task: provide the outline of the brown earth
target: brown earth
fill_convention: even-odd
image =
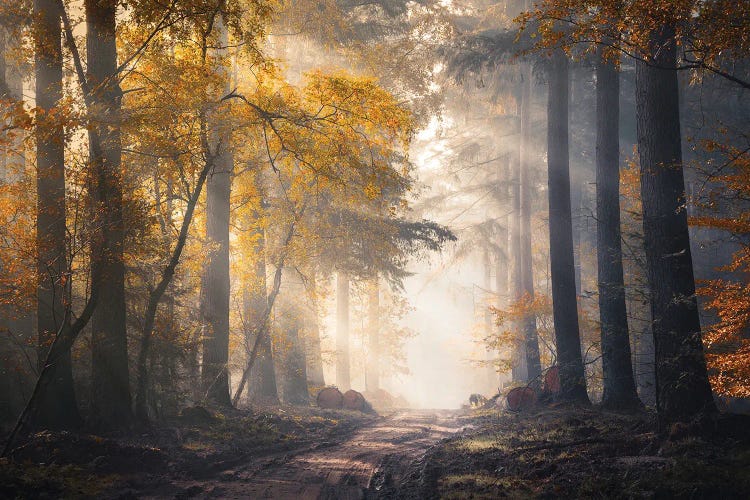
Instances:
[[[175,481],[172,486],[182,493],[181,498],[205,498],[352,499],[376,497],[401,480],[398,471],[407,471],[410,465],[421,458],[431,446],[461,430],[461,424],[456,411],[407,411],[380,418],[364,426],[343,442],[296,453],[282,454],[223,471],[217,479]],[[138,498],[163,498],[167,492],[163,491],[150,495],[139,494]]]

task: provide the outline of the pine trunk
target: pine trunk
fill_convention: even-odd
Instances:
[[[619,73],[614,62],[605,60],[601,53],[596,65],[597,106],[596,182],[597,190],[597,262],[603,378],[603,405],[608,408],[621,409],[637,407],[639,403],[633,371],[627,315],[621,241],[619,175]]]
[[[533,276],[531,210],[531,200],[532,196],[530,151],[531,133],[531,113],[532,69],[530,65],[524,65],[521,101],[523,105],[520,124],[520,197],[521,231],[520,242],[521,264],[522,268],[520,277],[522,285],[523,296],[533,301],[535,295]],[[524,343],[528,381],[537,380],[541,374],[541,365],[539,347],[538,334],[535,315],[529,314],[523,319]]]
[[[661,431],[671,423],[690,421],[702,414],[715,412],[715,407],[708,378],[701,337],[701,329],[697,305],[687,220],[682,160],[678,86],[676,67],[676,45],[673,26],[665,26],[651,36],[652,61],[637,63],[636,81],[637,120],[647,277],[649,281],[655,354],[657,412]]]
[[[566,54],[556,50],[550,61],[548,107],[548,169],[550,252],[554,326],[561,387],[560,400],[575,402],[588,402],[582,358],[578,318],[573,246],[570,187],[568,125],[569,100],[569,64]]]
[[[499,235],[497,243],[498,251],[495,262],[496,267],[495,282],[496,298],[495,305],[500,311],[508,306],[510,294],[511,262],[509,257],[510,227],[512,223],[513,214],[506,214],[504,222],[504,226]],[[497,174],[498,194],[497,192],[498,200],[504,200],[508,197],[510,185],[505,183],[509,177],[511,168],[509,156],[508,159],[500,163]],[[496,334],[499,335],[503,332],[503,326],[501,325],[496,327]],[[502,357],[502,352],[498,351],[495,355],[499,358]],[[499,379],[504,379],[505,375],[501,373]]]
[[[521,165],[520,154],[522,149],[519,137],[519,147],[518,154],[511,154],[511,209],[510,242],[510,251],[512,259],[511,268],[511,277],[512,285],[511,302],[517,304],[523,297],[522,267],[523,263],[521,252],[521,202],[520,169]],[[524,322],[520,320],[514,323],[513,327],[516,332],[513,345],[512,365],[512,379],[519,382],[528,380],[528,372],[527,368],[524,329]],[[519,115],[523,113],[523,103],[519,101]]]

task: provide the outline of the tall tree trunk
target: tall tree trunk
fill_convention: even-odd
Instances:
[[[560,50],[553,52],[549,77],[548,114],[548,173],[550,250],[553,308],[556,345],[561,387],[560,400],[576,402],[588,402],[581,351],[576,292],[571,211],[569,160],[568,118],[569,106],[569,63],[566,55]]]
[[[52,0],[35,0],[34,13],[39,24],[35,46],[36,105],[41,115],[35,133],[37,148],[37,225],[36,229],[37,265],[37,301],[38,361],[41,372],[51,345],[66,318],[66,304],[69,299],[68,272],[66,237],[65,174],[64,153],[65,140],[63,124],[56,117],[55,109],[62,96],[62,50],[60,17],[56,3]],[[69,350],[57,358],[50,370],[50,385],[39,405],[34,425],[61,429],[80,425],[80,418],[76,404],[73,386],[71,356]]]
[[[523,290],[522,273],[523,261],[521,251],[521,200],[520,171],[521,165],[520,156],[522,149],[520,128],[519,130],[519,147],[518,154],[511,154],[511,204],[510,251],[512,259],[511,267],[512,285],[511,302],[518,303],[523,297]],[[519,382],[528,380],[528,374],[526,354],[524,321],[518,320],[513,326],[517,333],[517,337],[513,343],[512,368],[512,379]],[[519,116],[523,114],[524,109],[523,102],[519,100]]]
[[[493,321],[491,308],[495,302],[496,294],[492,287],[493,258],[492,252],[490,246],[494,243],[488,239],[485,243],[485,247],[483,251],[483,264],[484,270],[482,307],[483,309],[483,338],[487,339],[491,337],[493,333]],[[485,353],[484,366],[486,379],[483,383],[490,391],[494,386],[497,373],[495,369],[494,360],[494,353],[487,349]],[[484,217],[489,221],[489,213]]]
[[[310,288],[309,299],[311,311],[310,326],[310,330],[308,333],[307,353],[308,367],[307,371],[309,382],[316,387],[324,387],[325,385],[322,355],[320,333],[320,317],[318,307],[318,296],[317,277],[314,270],[310,275],[309,284]]]
[[[650,293],[655,353],[657,410],[661,430],[672,423],[692,420],[701,414],[714,412],[715,408],[708,379],[701,337],[701,329],[697,306],[686,211],[682,160],[678,89],[674,27],[664,26],[650,36],[651,61],[637,63],[636,78],[637,122],[646,260]]]
[[[501,231],[497,243],[498,249],[495,262],[495,284],[496,298],[495,305],[498,310],[502,310],[509,305],[511,276],[512,268],[509,256],[509,247],[513,214],[507,212],[504,222],[504,227]],[[511,169],[510,156],[500,162],[497,173],[498,199],[502,201],[506,200],[511,192],[511,187],[508,181]],[[496,328],[496,334],[500,335],[504,329],[501,325]],[[500,373],[500,379],[504,379],[505,375]],[[499,357],[503,354],[497,351],[496,355]],[[497,382],[501,380],[496,377]]]
[[[570,147],[570,156],[576,168],[570,173],[571,191],[571,211],[573,238],[575,277],[577,296],[581,296],[581,284],[582,270],[581,255],[583,203],[583,192],[584,188],[583,181],[584,176],[582,172],[584,158],[579,144],[573,141]],[[581,77],[579,65],[574,65],[569,72],[570,87],[569,92],[570,97],[569,101],[570,109],[569,123],[577,118],[576,113],[582,111],[583,91],[585,87]]]
[[[336,346],[336,382],[338,387],[342,392],[351,389],[350,372],[349,341],[349,277],[344,271],[338,271],[337,275],[336,292],[336,311],[337,323]]]
[[[380,337],[382,333],[380,326],[380,289],[378,276],[376,275],[370,284],[368,292],[368,354],[366,362],[366,391],[373,392],[380,389],[380,373],[381,369],[380,362],[381,346]]]
[[[520,229],[521,279],[523,295],[533,301],[534,295],[533,267],[531,241],[532,234],[531,219],[531,200],[532,196],[530,151],[531,133],[531,94],[533,82],[532,67],[526,63],[523,67],[523,77],[521,95],[522,110],[520,118],[520,190]],[[529,314],[523,319],[524,338],[527,373],[527,381],[533,381],[541,376],[541,366],[538,335],[535,315]]]
[[[207,182],[206,211],[206,238],[212,247],[203,278],[201,294],[201,308],[204,324],[203,347],[202,382],[204,393],[209,400],[220,405],[231,406],[228,369],[230,282],[229,267],[229,235],[231,183],[234,160],[230,145],[230,125],[221,121],[215,115],[209,118],[209,146],[214,157],[214,166]],[[220,59],[227,55],[228,33],[220,14],[216,19],[217,41],[219,47],[215,49],[215,56]],[[226,76],[226,69],[220,61],[220,67],[215,69]],[[225,94],[230,92],[228,77],[224,89]]]
[[[94,210],[102,211],[105,236],[92,244],[92,253],[99,261],[93,272],[100,273],[96,279],[107,285],[100,289],[99,303],[92,319],[92,416],[97,425],[108,428],[128,426],[132,421],[131,399],[128,368],[125,292],[125,266],[123,256],[124,233],[123,212],[123,192],[121,162],[121,136],[120,129],[122,93],[118,83],[116,37],[116,20],[117,0],[86,0],[87,50],[88,83],[92,93],[92,106],[89,110],[92,115],[93,129],[89,134],[91,164],[95,173],[106,184],[98,188]]]
[[[271,338],[271,335],[263,335],[260,339],[259,350],[254,368],[250,373],[250,378],[252,387],[250,391],[251,397],[254,401],[264,404],[278,404],[279,402]],[[263,315],[268,303],[266,271],[266,257],[264,232],[258,220],[258,237],[255,255],[256,261],[254,266],[253,281],[249,287],[252,291],[249,298],[246,317],[251,329],[257,336],[262,329],[261,321],[265,322]]]
[[[627,315],[622,254],[620,220],[619,164],[619,73],[614,63],[605,59],[601,50],[596,64],[597,90],[597,118],[596,171],[597,201],[596,207],[597,221],[597,259],[603,378],[603,405],[608,408],[621,409],[637,407],[639,403],[633,372]]]
[[[307,381],[306,359],[303,320],[304,314],[298,298],[304,294],[304,286],[300,275],[296,270],[286,269],[283,274],[285,278],[285,289],[275,315],[278,322],[279,332],[284,348],[280,356],[282,391],[282,399],[285,404],[308,406],[310,402]]]

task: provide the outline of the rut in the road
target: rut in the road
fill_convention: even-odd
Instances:
[[[213,489],[213,494],[225,498],[323,499],[356,499],[364,497],[378,468],[387,460],[390,470],[397,470],[420,458],[430,446],[458,431],[460,426],[456,412],[441,411],[435,412],[410,411],[381,419],[372,425],[360,430],[349,440],[339,445],[302,454],[285,461],[274,461],[259,469],[234,471]]]

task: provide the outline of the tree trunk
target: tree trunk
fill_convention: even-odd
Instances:
[[[637,407],[639,403],[633,372],[627,315],[621,243],[619,175],[619,73],[613,62],[605,60],[601,51],[596,64],[597,90],[597,119],[596,170],[597,202],[596,206],[597,222],[597,262],[603,378],[603,405],[608,408],[621,409]]]
[[[318,301],[317,278],[314,270],[310,275],[309,284],[310,288],[309,299],[311,309],[310,330],[308,333],[307,353],[308,367],[307,371],[309,383],[316,387],[324,387],[325,385],[322,355],[320,333],[320,317],[318,307]]]
[[[532,234],[531,219],[531,199],[532,195],[530,150],[531,134],[531,113],[532,67],[524,64],[521,95],[522,109],[520,120],[520,179],[520,229],[521,279],[523,295],[533,301],[534,295],[533,267],[531,241]],[[528,381],[537,380],[541,374],[541,366],[537,328],[535,315],[531,314],[523,319],[524,343]]]
[[[340,271],[337,273],[336,306],[337,327],[336,346],[337,353],[336,360],[336,382],[339,389],[344,393],[351,388],[350,375],[349,340],[349,276],[344,272]]]
[[[481,301],[483,312],[483,338],[488,339],[493,335],[493,318],[491,308],[495,302],[496,294],[493,290],[492,285],[493,256],[490,247],[494,243],[488,239],[484,244],[483,257],[484,277],[482,291],[483,289],[483,300]],[[486,379],[482,384],[490,390],[494,389],[497,372],[495,368],[494,359],[494,353],[487,349],[485,355],[484,364],[484,368]],[[484,217],[489,221],[489,213]]]
[[[207,399],[219,405],[231,406],[228,369],[230,282],[229,267],[229,233],[231,181],[234,161],[230,145],[230,125],[222,122],[215,115],[209,118],[209,146],[214,159],[214,166],[207,182],[206,211],[206,238],[211,246],[211,250],[203,278],[201,294],[201,311],[203,315],[203,345],[202,386]],[[216,20],[217,40],[219,47],[214,49],[218,58],[226,55],[228,43],[228,33],[220,14]],[[230,91],[228,78],[224,88],[225,94]],[[215,70],[226,74],[226,69],[221,66]]]
[[[368,354],[366,362],[366,391],[373,392],[380,389],[380,337],[381,333],[380,326],[380,294],[379,279],[376,275],[370,284],[368,296]]]
[[[577,297],[581,296],[581,286],[582,270],[581,255],[583,203],[583,193],[584,189],[582,172],[584,156],[579,145],[573,140],[569,149],[573,164],[577,166],[570,174],[571,192],[571,211],[573,238],[574,263]],[[585,87],[581,78],[579,65],[573,65],[569,72],[569,80],[570,84],[569,93],[569,107],[570,111],[569,122],[575,122],[577,112],[587,112],[581,109],[583,100],[582,91]]]
[[[287,278],[284,283],[286,287],[282,296],[284,300],[279,304],[278,311],[275,315],[278,319],[282,343],[285,347],[281,354],[280,364],[283,368],[282,385],[282,399],[285,404],[306,406],[310,404],[307,382],[306,357],[304,345],[303,313],[297,299],[303,292],[303,285],[295,270],[288,273],[294,272],[295,276],[290,276],[286,273]]]
[[[521,201],[520,170],[521,166],[520,155],[523,148],[520,144],[522,140],[519,129],[519,147],[518,154],[511,154],[511,204],[510,251],[512,258],[511,270],[512,284],[511,302],[517,304],[523,297],[523,289],[522,274],[523,260],[521,252]],[[524,321],[519,320],[515,322],[513,326],[517,336],[514,340],[512,362],[512,379],[519,382],[528,380],[528,373],[526,355]],[[524,103],[519,100],[519,116],[524,113]]]
[[[86,0],[88,83],[91,89],[93,130],[89,132],[90,161],[96,176],[105,184],[97,189],[94,210],[102,210],[105,236],[92,244],[92,254],[99,261],[92,272],[99,273],[98,280],[106,285],[101,288],[98,306],[92,319],[92,416],[96,425],[107,428],[120,428],[132,423],[131,399],[128,369],[125,293],[125,266],[123,256],[124,235],[120,119],[122,93],[118,85],[116,38],[116,13],[118,2],[114,0]]]
[[[571,210],[568,137],[569,85],[568,73],[569,63],[566,55],[560,51],[555,51],[550,62],[548,108],[548,171],[550,250],[553,308],[557,355],[561,387],[560,399],[573,402],[588,402],[582,357],[577,309]]]
[[[509,259],[510,228],[514,215],[509,213],[505,215],[504,227],[501,231],[497,243],[498,249],[495,262],[495,284],[496,298],[495,305],[500,311],[509,305],[510,289],[510,281],[512,269],[510,258]],[[501,161],[497,173],[498,195],[498,200],[505,200],[511,192],[510,185],[507,181],[509,178],[511,169],[510,156],[505,161]],[[500,335],[504,328],[500,326],[496,328],[496,334]],[[505,378],[504,373],[499,374],[498,382]],[[503,352],[497,352],[496,354],[499,358]]]
[[[260,340],[258,356],[255,366],[250,373],[252,388],[250,392],[252,400],[265,404],[278,404],[279,402],[271,338],[270,335],[263,335]],[[255,255],[256,260],[254,268],[253,281],[249,287],[252,291],[248,299],[246,317],[251,329],[257,336],[262,328],[261,322],[265,322],[263,314],[268,304],[266,270],[265,238],[259,221],[257,221],[259,235]]]
[[[651,62],[637,62],[637,122],[646,260],[650,293],[655,353],[657,408],[660,429],[665,430],[670,423],[689,421],[702,414],[715,412],[703,351],[700,322],[697,307],[685,202],[684,181],[682,162],[678,88],[676,65],[676,46],[673,26],[664,26],[651,36]]]
[[[36,105],[40,111],[40,119],[35,130],[37,149],[37,224],[36,228],[37,268],[37,318],[39,371],[41,372],[51,345],[66,318],[66,304],[69,299],[69,269],[67,260],[64,150],[65,144],[63,124],[56,118],[55,109],[62,96],[62,57],[61,24],[57,6],[54,0],[35,0],[34,5],[34,14],[40,23],[35,44]],[[50,369],[50,385],[39,405],[33,425],[51,428],[68,428],[78,426],[81,422],[76,404],[73,385],[71,357],[69,350],[56,359]]]

